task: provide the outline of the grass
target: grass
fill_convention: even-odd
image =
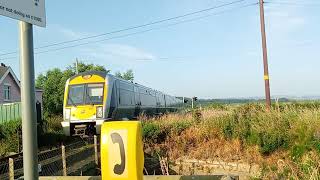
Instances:
[[[227,161],[236,161],[240,159],[249,163],[255,163],[264,168],[262,173],[264,178],[285,178],[302,179],[319,178],[320,164],[320,108],[319,103],[308,103],[275,104],[270,111],[265,111],[264,105],[260,104],[250,104],[233,106],[223,105],[216,105],[207,107],[186,113],[170,114],[159,118],[147,119],[143,119],[143,135],[147,149],[151,149],[153,153],[157,153],[167,156],[171,159],[177,159],[183,157],[201,159],[223,159]]]
[[[200,109],[190,110],[177,113],[168,114],[160,117],[148,118],[141,116],[140,119],[143,125],[143,136],[145,144],[145,151],[152,155],[159,156],[157,155],[166,156],[173,160],[184,157],[189,158],[193,158],[205,160],[210,159],[217,159],[229,162],[239,161],[258,164],[262,167],[261,178],[270,179],[320,179],[320,103],[316,102],[273,104],[271,111],[265,111],[264,105],[260,104],[229,105],[217,104],[209,105]],[[53,146],[73,140],[64,136],[60,123],[63,117],[55,116],[46,119],[43,132],[38,138],[39,146]],[[4,155],[9,152],[17,152],[19,141],[17,132],[21,127],[21,121],[17,120],[0,125],[0,156]]]

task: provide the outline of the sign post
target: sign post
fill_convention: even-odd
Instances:
[[[31,180],[39,178],[38,169],[37,142],[37,119],[36,115],[35,92],[34,58],[33,35],[33,24],[38,26],[45,27],[46,25],[45,8],[45,4],[44,0],[0,0],[0,15],[6,16],[15,19],[20,20],[19,25],[20,54],[21,87],[22,122],[23,157],[24,179]]]
[[[33,28],[31,24],[25,22],[19,21],[20,47],[20,54],[21,88],[21,95],[22,117],[22,129],[23,151],[23,159],[24,175],[24,179],[38,179],[38,172],[37,141],[37,126],[35,100],[35,86],[34,63],[33,40]]]

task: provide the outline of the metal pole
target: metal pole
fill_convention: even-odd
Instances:
[[[95,162],[97,166],[99,165],[98,152],[98,142],[97,137],[98,136],[94,135],[94,143],[95,157]]]
[[[182,106],[184,109],[185,105],[185,97],[183,97],[182,100]]]
[[[76,74],[80,73],[79,72],[78,67],[78,59],[76,57]]]
[[[36,118],[35,95],[35,81],[34,68],[33,35],[33,28],[31,24],[25,22],[19,21],[20,47],[20,60],[21,82],[21,95],[22,117],[22,129],[23,151],[23,159],[24,175],[24,179],[29,180],[33,180],[38,179],[38,168],[37,145],[37,123]]]
[[[194,106],[194,98],[192,96],[192,104],[191,105],[193,110]]]
[[[266,37],[265,26],[264,8],[264,4],[263,0],[259,0],[260,8],[260,20],[261,28],[262,44],[263,56],[264,74],[265,88],[266,104],[267,110],[269,110],[271,106],[270,88],[269,77],[268,66],[267,49]]]

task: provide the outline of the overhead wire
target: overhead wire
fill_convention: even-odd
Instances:
[[[188,13],[181,15],[168,18],[155,21],[139,25],[125,28],[123,29],[112,31],[100,34],[84,37],[66,41],[55,43],[50,44],[34,48],[35,50],[40,49],[56,46],[62,45],[66,44],[95,38],[104,36],[118,33],[127,31],[141,28],[170,21],[174,20],[179,19],[193,15],[194,15],[210,11],[220,8],[243,2],[247,0],[237,0],[235,1],[234,1],[216,6]],[[0,56],[10,55],[12,54],[16,54],[19,52],[17,51],[11,51],[13,52],[8,52],[0,54]]]
[[[162,26],[139,31],[122,35],[112,37],[98,40],[86,42],[78,44],[67,46],[62,47],[48,50],[43,51],[35,52],[35,54],[42,54],[51,52],[58,51],[71,48],[82,46],[95,43],[98,43],[111,40],[113,39],[117,39],[121,38],[128,37],[144,33],[152,31],[166,28],[174,26],[185,23],[191,22],[202,19],[212,16],[218,15],[233,11],[239,9],[248,7],[253,6],[259,4],[257,3],[251,3],[245,5],[218,12],[205,15],[189,19],[180,21]],[[19,58],[16,56],[12,57],[4,58],[0,58],[0,60],[6,60]],[[138,59],[136,60],[140,60],[142,59]]]
[[[297,6],[312,7],[320,7],[320,4],[312,3],[303,3],[297,2],[299,3],[295,2],[288,2],[280,1],[282,2],[268,1],[263,2],[266,4],[282,5],[288,5]]]

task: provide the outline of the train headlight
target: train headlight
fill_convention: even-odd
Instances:
[[[96,112],[96,117],[98,118],[102,118],[103,116],[103,107],[97,107]]]
[[[65,118],[66,120],[70,120],[71,116],[71,109],[65,109]]]

